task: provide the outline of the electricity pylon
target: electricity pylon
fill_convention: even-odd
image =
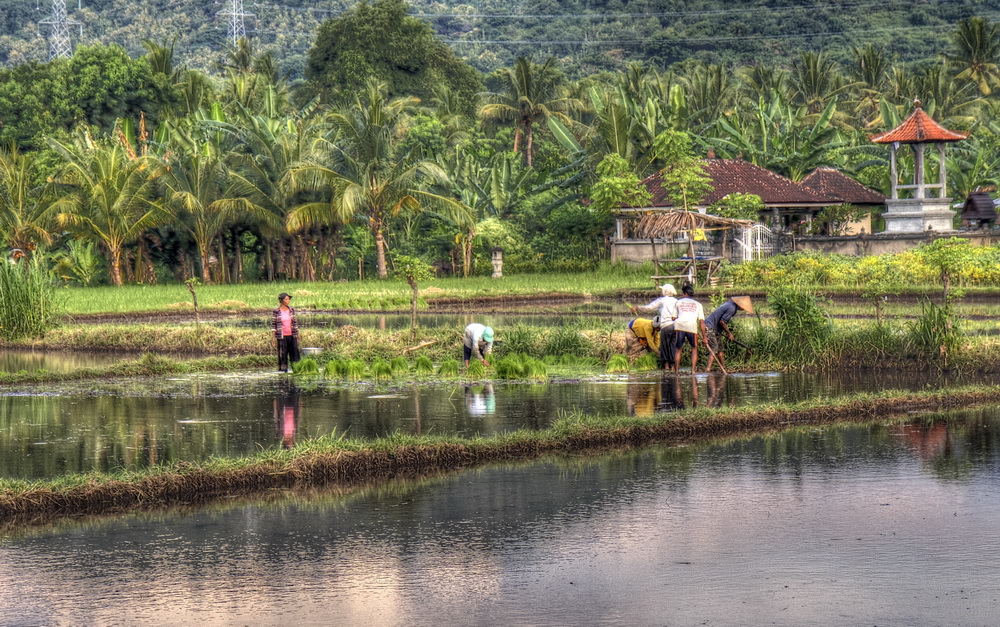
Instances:
[[[82,23],[67,19],[66,0],[52,0],[52,16],[48,19],[40,21],[38,25],[48,25],[52,27],[49,36],[49,61],[59,57],[69,58],[72,54],[72,47],[69,34],[69,25],[79,25],[82,33]]]
[[[228,36],[234,48],[240,39],[246,37],[246,32],[244,22],[244,17],[251,17],[255,14],[243,12],[243,0],[227,0],[228,6],[226,10],[218,12],[217,15],[228,17]]]

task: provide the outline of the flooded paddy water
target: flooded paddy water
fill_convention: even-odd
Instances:
[[[350,492],[274,493],[270,499],[92,520],[67,521],[51,527],[9,532],[0,541],[0,624],[219,625],[580,625],[993,625],[1000,607],[1000,587],[993,558],[1000,552],[996,523],[1000,518],[1000,412],[995,408],[916,418],[909,424],[800,428],[777,434],[689,447],[651,447],[596,456],[564,457],[501,465]]]
[[[196,462],[213,456],[240,457],[270,448],[294,446],[297,440],[332,434],[371,439],[395,433],[471,436],[496,434],[521,429],[545,429],[566,412],[608,415],[651,415],[685,408],[731,406],[770,402],[786,402],[895,388],[913,390],[950,385],[951,381],[905,373],[851,370],[824,374],[785,373],[686,375],[607,375],[585,379],[559,379],[544,383],[482,382],[383,385],[347,384],[340,380],[294,376],[263,371],[72,382],[0,389],[0,478],[38,479],[94,470],[135,469],[182,460]]]

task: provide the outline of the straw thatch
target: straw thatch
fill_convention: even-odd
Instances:
[[[698,229],[713,229],[751,226],[754,222],[750,220],[731,219],[682,209],[676,209],[645,215],[640,219],[633,231],[634,236],[641,239],[664,238],[671,238],[679,233],[686,233]]]

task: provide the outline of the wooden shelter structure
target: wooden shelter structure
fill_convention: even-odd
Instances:
[[[975,228],[987,227],[992,224],[997,220],[997,213],[994,202],[989,193],[979,191],[971,193],[965,202],[961,211],[960,218],[969,226]]]
[[[750,220],[733,219],[676,208],[670,210],[647,214],[640,218],[634,230],[636,237],[650,240],[654,254],[653,258],[657,273],[651,277],[656,282],[665,279],[683,278],[694,285],[700,270],[704,271],[706,282],[711,282],[717,269],[726,255],[724,236],[721,255],[698,255],[695,246],[696,241],[705,239],[705,233],[709,231],[721,231],[752,226],[754,222]],[[655,254],[655,239],[668,240],[675,240],[680,234],[687,237],[688,255],[659,260]],[[676,274],[661,274],[660,268],[661,263],[681,267]]]

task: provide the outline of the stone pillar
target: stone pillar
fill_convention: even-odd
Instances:
[[[503,248],[497,247],[492,249],[492,258],[491,262],[493,269],[492,279],[503,278],[502,270],[503,264]]]

